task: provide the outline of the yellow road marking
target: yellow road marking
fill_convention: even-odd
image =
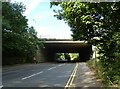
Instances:
[[[70,77],[67,83],[66,84],[64,89],[65,89],[69,88],[72,84],[75,77],[78,65],[78,63],[77,63],[71,75],[70,76]]]
[[[72,75],[73,77],[71,81],[70,86],[71,86],[75,77],[77,71],[78,65],[77,63],[74,74]]]

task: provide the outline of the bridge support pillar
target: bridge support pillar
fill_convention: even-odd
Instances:
[[[79,52],[79,59],[81,62],[85,61],[84,52]]]
[[[41,50],[40,48],[38,52],[37,53],[37,61],[40,62],[51,62],[55,60],[55,53],[43,48]]]

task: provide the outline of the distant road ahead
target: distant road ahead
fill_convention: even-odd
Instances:
[[[64,87],[68,81],[68,80],[76,65],[76,63],[42,63],[38,64],[29,64],[21,65],[10,67],[4,67],[3,70],[2,80],[4,88],[5,87]]]

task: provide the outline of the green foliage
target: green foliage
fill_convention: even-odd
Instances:
[[[36,51],[39,45],[39,48],[42,44],[38,38],[37,39],[37,34],[34,28],[35,27],[28,27],[27,21],[28,21],[25,16],[22,15],[25,10],[25,6],[21,3],[13,3],[5,2],[3,3],[2,4],[2,39],[3,43],[2,48],[3,46],[2,50],[3,58],[3,64],[9,64],[9,62],[13,62],[15,59],[17,62],[17,59],[19,64],[20,61],[19,60],[23,60],[24,62],[27,61],[29,62],[32,61],[32,57],[36,55]],[[19,59],[18,61],[18,57]],[[15,63],[17,63],[16,61]]]
[[[80,60],[79,59],[79,54],[77,53],[69,53],[69,54],[71,58],[71,60],[76,61]]]
[[[56,5],[61,7],[61,10],[56,11],[54,10],[56,13],[56,17],[61,20],[62,18],[71,28],[73,40],[83,40],[88,41],[89,44],[95,45],[99,49],[99,53],[100,55],[99,59],[101,63],[100,64],[103,68],[102,72],[105,78],[103,79],[108,79],[107,76],[109,77],[110,81],[111,81],[116,84],[120,84],[118,83],[120,82],[118,76],[120,76],[120,69],[119,71],[120,65],[120,25],[120,2],[108,3],[91,3],[87,2],[87,3],[76,2],[72,2],[68,1],[70,2],[62,2],[56,3],[58,2],[52,2],[51,5]]]
[[[56,56],[56,58],[62,58],[60,57],[64,54],[60,53],[57,53]]]
[[[56,56],[57,59],[60,58],[64,60],[65,60],[64,53],[57,53]]]
[[[111,21],[113,17],[112,13],[113,14],[115,14],[115,10],[119,10],[117,6],[115,5],[117,4],[111,3],[98,3],[100,4],[92,3],[93,4],[89,3],[72,2],[61,2],[60,5],[62,9],[63,10],[58,10],[57,14],[55,16],[59,19],[64,19],[68,24],[71,28],[72,33],[73,31],[72,37],[73,35],[73,39],[78,40],[84,40],[93,41],[93,38],[96,37],[104,37],[104,35],[108,35],[110,32],[111,28],[107,27],[109,26],[112,27],[111,23],[114,23]],[[117,16],[118,18],[120,17],[118,16]],[[111,20],[108,19],[112,18],[111,19]],[[116,23],[115,20],[114,22]],[[119,26],[118,24],[117,26]],[[111,12],[112,11],[114,12]]]

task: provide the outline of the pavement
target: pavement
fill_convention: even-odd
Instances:
[[[84,89],[91,88],[100,88],[101,86],[101,84],[100,79],[97,78],[95,72],[91,71],[90,68],[85,64],[87,63],[82,62],[84,63],[79,63],[77,70],[77,72],[73,82],[71,86],[72,87],[81,88],[79,89],[83,89],[86,88]]]

